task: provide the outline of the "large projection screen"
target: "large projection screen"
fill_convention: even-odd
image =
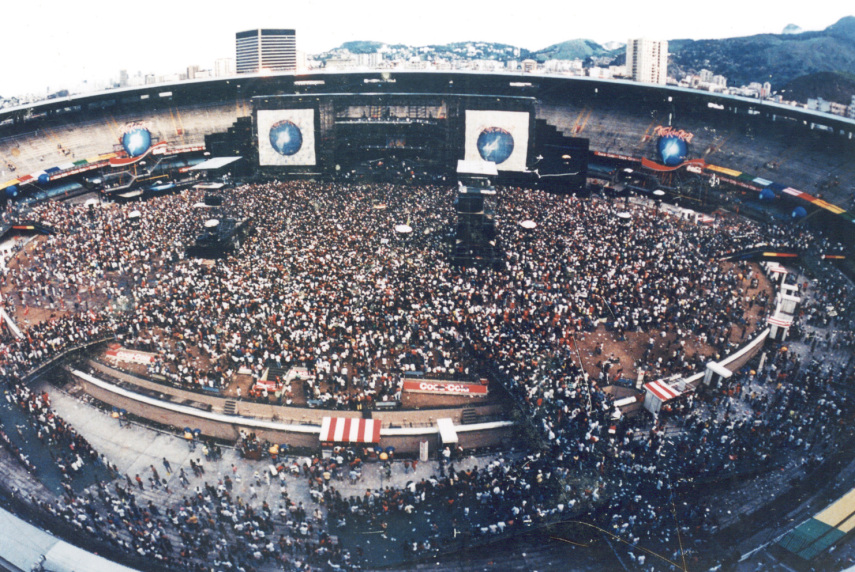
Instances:
[[[314,109],[285,109],[283,110],[258,110],[257,117],[259,166],[312,166],[316,164],[315,150]]]
[[[498,170],[509,171],[525,171],[527,155],[529,131],[529,112],[522,112],[478,110],[467,110],[465,130],[465,161],[489,161],[495,163]]]

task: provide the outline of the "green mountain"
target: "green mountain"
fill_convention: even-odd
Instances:
[[[585,39],[576,39],[567,41],[549,46],[545,48],[531,53],[531,57],[539,62],[543,62],[550,59],[565,60],[585,59],[590,57],[615,55],[613,52],[608,50],[598,43]]]
[[[679,78],[685,73],[698,73],[702,68],[727,77],[728,85],[739,86],[754,82],[771,82],[774,91],[786,90],[785,98],[802,101],[810,97],[822,97],[827,100],[847,103],[851,100],[853,75],[855,71],[855,16],[847,16],[822,31],[798,32],[798,26],[788,25],[783,34],[763,34],[744,37],[711,40],[669,39],[669,75]],[[439,57],[452,60],[486,59],[504,61],[532,58],[540,62],[552,59],[583,60],[590,64],[593,58],[611,58],[614,65],[624,63],[625,47],[611,50],[591,40],[577,39],[552,45],[536,52],[506,44],[486,42],[460,42],[420,47],[397,45],[387,46],[393,56],[406,57],[417,54],[424,58]],[[346,49],[352,53],[371,53],[383,46],[383,42],[367,41],[345,42],[340,48],[317,56],[322,60],[338,50]]]
[[[777,89],[798,77],[825,72],[851,73],[855,68],[855,17],[848,16],[822,31],[796,34],[764,34],[745,37],[711,40],[678,40],[669,42],[670,59],[669,72],[680,71],[687,73],[696,73],[703,67],[728,78],[728,85],[742,85],[752,82],[770,82]]]
[[[414,46],[399,44],[388,44],[376,41],[350,41],[342,44],[338,47],[315,55],[317,59],[324,61],[333,55],[338,54],[345,50],[353,54],[364,54],[376,52],[385,47],[387,52],[393,55],[412,54],[419,54],[426,58],[437,57],[445,57],[453,59],[487,59],[505,61],[513,59],[524,59],[530,57],[530,51],[523,48],[501,43],[472,41],[464,42],[456,42],[438,45]]]
[[[805,102],[809,98],[815,98],[820,97],[828,101],[849,105],[852,97],[855,93],[855,74],[847,74],[831,72],[821,72],[817,73],[801,76],[780,87],[779,91],[785,99]]]
[[[371,41],[350,41],[342,44],[340,48],[355,54],[367,54],[376,52],[385,44],[381,42]]]
[[[441,57],[453,56],[455,55],[460,57],[478,59],[495,59],[505,61],[511,59],[524,59],[530,55],[528,50],[507,44],[491,42],[485,42],[469,41],[467,42],[456,42],[440,45],[430,45],[426,47]],[[515,54],[519,51],[519,57]]]

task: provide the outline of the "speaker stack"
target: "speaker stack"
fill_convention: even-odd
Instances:
[[[477,187],[467,186],[460,184],[454,204],[457,216],[452,251],[452,262],[459,265],[470,266],[476,265],[480,266],[494,264],[498,259],[497,235],[495,225],[495,206],[496,192],[494,187]]]

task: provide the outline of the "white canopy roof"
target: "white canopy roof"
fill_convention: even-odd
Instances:
[[[455,431],[453,420],[450,418],[439,418],[436,423],[442,443],[446,445],[458,443],[458,438],[456,430]]]
[[[488,176],[498,176],[498,172],[496,164],[494,162],[474,160],[458,160],[457,173],[459,174]]]
[[[202,162],[190,168],[189,171],[195,171],[216,170],[221,168],[241,159],[242,157],[239,156],[235,157],[215,157]]]

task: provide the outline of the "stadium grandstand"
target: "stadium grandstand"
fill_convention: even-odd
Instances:
[[[0,559],[11,569],[74,569],[74,559],[93,569],[247,570],[483,569],[489,567],[541,570],[844,569],[854,562],[850,480],[855,471],[855,301],[851,279],[855,121],[761,101],[662,86],[540,75],[439,72],[259,74],[116,90],[0,110],[0,380],[0,490],[6,523],[21,517],[30,528],[0,534]]]

